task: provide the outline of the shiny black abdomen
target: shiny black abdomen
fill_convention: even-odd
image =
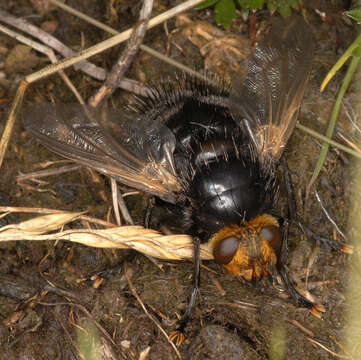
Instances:
[[[253,218],[262,212],[264,197],[264,186],[256,176],[249,169],[255,165],[247,161],[245,162],[234,157],[226,161],[215,162],[207,166],[199,168],[196,172],[190,187],[194,201],[193,210],[193,219],[197,225],[200,233],[206,232],[213,233],[226,225],[239,224],[241,220]]]
[[[167,125],[175,134],[177,142],[174,156],[178,174],[183,177],[186,184],[185,194],[188,201],[184,208],[185,219],[192,233],[205,240],[212,234],[227,225],[238,224],[244,219],[250,219],[269,209],[272,205],[274,195],[272,191],[274,179],[273,174],[263,169],[252,152],[248,139],[231,117],[226,106],[219,104],[207,104],[190,99],[175,116],[168,119]]]

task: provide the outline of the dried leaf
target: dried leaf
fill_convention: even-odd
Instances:
[[[31,69],[37,66],[39,62],[39,59],[35,53],[31,51],[31,47],[24,45],[16,45],[9,53],[5,61],[5,71],[8,73],[26,73],[31,72]]]

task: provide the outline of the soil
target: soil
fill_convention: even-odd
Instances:
[[[132,251],[99,249],[68,243],[16,241],[0,244],[0,359],[177,359],[177,355],[163,334],[149,318],[134,295],[125,274],[126,268],[136,292],[149,312],[169,335],[175,329],[178,319],[186,308],[192,285],[192,264],[185,262],[153,262],[141,254]],[[310,239],[294,225],[290,233],[288,268],[300,291],[327,308],[321,319],[314,317],[307,309],[295,307],[278,276],[271,283],[265,279],[255,285],[231,276],[215,263],[207,262],[201,272],[201,294],[192,320],[185,331],[185,340],[178,348],[183,359],[332,359],[347,355],[341,345],[352,330],[346,330],[351,305],[356,297],[346,292],[349,276],[347,265],[351,257]],[[43,162],[61,160],[26,132],[20,118],[16,123],[0,174],[0,206],[38,207],[78,211],[87,210],[89,216],[106,220],[113,203],[108,179],[85,168],[55,176],[50,176],[37,183],[15,183],[18,174],[36,171]],[[294,183],[298,213],[304,224],[326,238],[342,239],[324,212],[314,193],[316,189],[324,206],[340,229],[349,236],[356,232],[349,218],[358,214],[358,204],[351,201],[359,193],[353,186],[353,180],[358,168],[350,156],[331,147],[315,186],[306,201],[306,190],[319,156],[321,145],[319,141],[296,129],[286,149],[286,155]],[[191,11],[167,22],[167,28],[161,24],[147,32],[145,44],[197,70],[206,68],[230,81],[236,72],[245,73],[244,59],[251,53],[250,26],[238,16],[227,31],[215,24],[214,10],[207,10]],[[356,29],[344,14],[343,1],[334,1],[332,10],[327,1],[320,1],[305,10],[315,34],[317,43],[312,76],[307,86],[299,117],[301,123],[321,133],[325,133],[335,99],[345,73],[343,67],[322,94],[319,90],[320,84],[331,67],[356,37]],[[52,31],[56,38],[76,50],[88,47],[108,37],[104,32],[55,8],[44,10],[37,1],[8,0],[1,9]],[[20,46],[16,40],[0,33],[0,134],[3,130],[19,79],[47,65],[49,59],[35,51]],[[121,31],[136,23],[140,4],[121,0],[72,1],[67,4]],[[23,107],[38,102],[75,103],[75,99],[57,74],[33,84],[27,91]],[[140,51],[126,76],[148,85],[175,74],[174,68]],[[350,121],[357,111],[360,97],[355,80],[345,96],[336,131],[352,136],[355,130]],[[102,84],[82,73],[70,68],[67,73],[85,100]],[[142,224],[149,195],[140,193],[124,198],[136,224]],[[109,69],[125,46],[119,46],[92,58],[96,64]],[[132,95],[124,90],[116,90],[108,105],[120,109],[127,104]],[[165,208],[156,207],[152,228],[174,223]],[[34,214],[12,213],[0,219],[0,227],[27,219]],[[176,5],[179,1],[157,0],[152,13],[158,14]],[[256,24],[261,28],[268,23],[271,14],[260,11]],[[281,214],[285,212],[287,201],[282,188],[279,207]],[[314,9],[326,12],[328,22],[324,21]],[[99,275],[100,271],[109,269],[119,263],[117,270]],[[87,226],[76,221],[67,227],[73,228]],[[121,184],[121,192],[132,191]],[[353,279],[360,281],[359,270]]]

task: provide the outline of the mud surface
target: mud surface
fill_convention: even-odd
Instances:
[[[133,286],[148,311],[169,335],[175,329],[177,320],[186,307],[192,283],[192,263],[160,263],[156,265],[141,254],[130,251],[96,249],[65,242],[18,242],[0,243],[0,359],[177,359],[176,354],[161,332],[148,317],[133,294],[125,275],[127,269]],[[193,318],[186,330],[186,339],[178,349],[184,359],[334,359],[334,355],[324,349],[344,355],[340,345],[345,339],[345,315],[349,300],[346,295],[348,256],[311,241],[299,228],[291,227],[288,269],[299,289],[327,308],[321,320],[312,316],[309,311],[295,306],[277,277],[272,284],[265,279],[255,286],[225,273],[223,269],[212,262],[206,263],[201,275],[201,296]],[[60,159],[25,132],[22,122],[18,119],[0,174],[0,206],[40,207],[76,211],[88,210],[88,215],[106,220],[112,206],[109,179],[84,169],[44,178],[40,182],[15,183],[19,174],[39,170],[39,164]],[[151,29],[146,37],[145,44],[197,70],[206,68],[228,79],[236,72],[245,72],[243,60],[250,54],[249,27],[238,17],[227,32],[215,24],[213,11],[206,11],[190,12],[167,22],[168,37],[164,25]],[[301,123],[324,134],[334,102],[344,74],[344,70],[337,74],[324,93],[320,94],[319,85],[329,69],[357,35],[355,29],[342,13],[344,9],[341,1],[331,9],[326,1],[318,1],[317,8],[326,13],[330,21],[323,21],[313,8],[305,10],[317,38],[316,54],[311,78],[308,84],[299,117]],[[297,129],[289,142],[286,154],[295,188],[299,216],[305,224],[322,236],[342,240],[325,215],[312,190],[306,202],[305,192],[320,152],[320,142]],[[108,37],[105,33],[55,8],[45,11],[24,0],[12,1],[0,4],[1,9],[53,31],[53,35],[73,49],[80,50]],[[352,194],[353,158],[331,148],[315,186],[323,204],[343,232],[347,233]],[[32,50],[21,48],[16,40],[0,33],[0,134],[3,128],[20,77],[48,64],[47,57]],[[139,6],[127,1],[72,1],[66,3],[121,31],[136,23]],[[37,102],[75,103],[75,99],[57,74],[30,86],[26,94],[24,106]],[[148,84],[168,76],[174,76],[175,69],[140,51],[126,77]],[[354,131],[349,120],[354,114],[360,97],[354,83],[346,95],[337,129],[351,135]],[[71,68],[66,72],[85,100],[100,86],[99,82]],[[142,224],[148,195],[138,194],[125,197],[135,223]],[[110,68],[123,45],[91,58],[99,66]],[[119,89],[111,98],[108,106],[122,108],[132,95]],[[157,208],[152,226],[157,227],[167,222],[172,229],[173,222],[166,209]],[[12,213],[0,219],[1,226],[30,218],[33,214]],[[155,1],[154,15],[176,5],[177,1]],[[98,285],[92,276],[119,263],[119,269],[103,277],[103,281]],[[280,213],[285,213],[286,201],[283,190],[279,205]],[[267,24],[269,17],[266,13],[256,19],[261,26]],[[87,224],[73,223],[69,227],[83,227]],[[314,337],[324,348],[310,341]],[[132,190],[121,185],[122,193]],[[109,221],[116,223],[112,214]]]

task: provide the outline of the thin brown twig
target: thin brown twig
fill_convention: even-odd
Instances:
[[[0,21],[12,26],[34,37],[41,41],[49,47],[55,50],[65,58],[73,55],[76,53],[51,35],[39,28],[29,23],[25,20],[21,18],[17,18],[3,10],[0,10]],[[88,75],[98,80],[103,81],[106,77],[106,71],[102,68],[95,65],[90,62],[84,60],[74,65],[74,68],[82,71]],[[123,80],[117,85],[125,90],[139,94],[147,94],[147,89],[134,80],[123,78]]]
[[[330,337],[342,351],[346,354],[350,356],[351,359],[352,357],[349,353],[345,348],[345,346],[336,339],[335,336],[330,335]]]
[[[212,275],[210,276],[212,281],[216,287],[219,292],[221,296],[225,296],[226,294],[226,292],[222,286],[219,280],[217,279]]]
[[[24,36],[0,24],[0,31],[6,34],[20,42],[29,46],[46,55],[52,63],[56,63],[57,59],[53,50],[49,47],[36,42],[35,41]],[[83,99],[75,87],[62,69],[59,74],[63,80],[69,88],[73,93],[80,103],[84,103]]]
[[[162,54],[155,50],[141,43],[140,49],[156,58],[193,76],[210,81],[204,75],[173,59],[167,56]],[[110,27],[63,3],[57,0],[50,0],[50,2],[56,5],[71,14],[113,35],[118,34],[118,31]],[[159,16],[157,16],[149,21],[148,29],[149,29],[161,23],[161,22],[165,22],[171,17],[170,13],[177,14],[182,11],[181,7],[186,10],[193,6],[197,5],[199,3],[204,0],[198,0],[194,1],[187,1],[174,8],[167,11]]]
[[[25,77],[26,85],[24,83],[24,87],[38,80],[51,75],[62,69],[72,66],[77,63],[90,57],[100,53],[126,40],[130,37],[132,31],[129,29],[112,37],[94,45],[69,57],[59,61],[55,64],[48,65],[44,68]],[[203,1],[204,0],[188,0],[151,19],[148,26],[151,27],[161,23],[177,15],[182,12],[187,10]],[[16,107],[15,105],[11,112],[15,113]],[[18,106],[19,100],[14,103]],[[21,93],[17,95],[20,97]]]
[[[128,195],[139,194],[139,192],[132,192],[122,195],[119,192],[116,181],[111,177],[111,186],[113,197],[113,202],[116,220],[118,225],[121,225],[119,210],[120,209],[123,217],[127,223],[133,225],[134,223],[123,199],[124,195]],[[18,175],[16,178],[17,183],[21,183],[27,180],[35,181],[40,178],[49,176],[54,175],[58,175],[62,173],[78,170],[83,166],[80,165],[70,165],[55,169],[47,170],[43,170],[31,173]],[[95,223],[109,227],[110,226],[116,226],[116,225],[105,221],[93,218],[87,217],[82,217],[82,219]],[[114,199],[114,194],[118,195]]]
[[[308,340],[312,343],[320,347],[334,356],[341,359],[352,359],[352,356],[348,355],[345,355],[337,353],[331,350],[324,345],[319,342],[316,340],[312,338],[307,337]]]
[[[203,270],[204,269],[209,272],[213,274],[218,275],[219,273],[219,272],[207,266],[202,263],[201,262],[200,266]]]
[[[112,199],[113,203],[113,207],[116,220],[117,224],[120,225],[121,225],[120,215],[119,211],[118,200],[118,194],[117,183],[115,179],[111,177],[110,176],[111,183]]]
[[[117,226],[117,225],[107,221],[91,217],[84,215],[82,215],[78,218],[81,220],[85,220],[85,221],[100,225],[107,227],[111,227],[112,228]]]
[[[234,303],[223,301],[217,301],[211,303],[218,305],[227,306],[240,309],[256,310],[259,306],[251,303],[244,302]]]
[[[305,288],[306,289],[308,289],[308,282],[311,271],[312,266],[314,265],[317,260],[320,251],[320,247],[317,241],[316,243],[313,250],[311,254],[308,258],[308,261],[306,269]]]
[[[123,217],[127,224],[134,225],[134,222],[131,216],[125,203],[124,198],[122,194],[121,195],[117,186],[118,198],[118,205]]]
[[[92,107],[96,107],[102,104],[104,104],[114,91],[132,62],[137,53],[146,33],[146,32],[153,6],[153,0],[143,0],[143,5],[140,12],[138,23],[133,31],[131,36],[124,50],[108,75],[104,83],[90,99],[87,104]]]
[[[292,319],[293,320],[287,319],[285,320],[287,321],[298,328],[300,330],[307,335],[311,337],[314,337],[314,333],[313,332],[302,325],[296,320]]]
[[[126,263],[124,265],[124,270],[125,276],[127,280],[131,291],[133,295],[141,306],[143,310],[148,317],[158,328],[165,337],[175,352],[178,358],[182,359],[181,355],[178,350],[174,344],[169,338],[169,337],[162,327],[160,325],[157,320],[153,318],[153,317],[148,311],[145,306],[143,302],[137,293],[135,288],[131,280],[129,275],[128,270]]]
[[[361,149],[354,143],[346,138],[342,133],[338,132],[338,134],[341,138],[343,140],[352,148],[358,152],[361,153]]]
[[[79,165],[69,165],[67,166],[63,166],[59,168],[55,169],[42,170],[29,173],[25,174],[21,174],[16,177],[16,182],[20,182],[28,180],[33,180],[45,177],[54,175],[58,175],[64,173],[77,170],[81,168],[83,166]]]

